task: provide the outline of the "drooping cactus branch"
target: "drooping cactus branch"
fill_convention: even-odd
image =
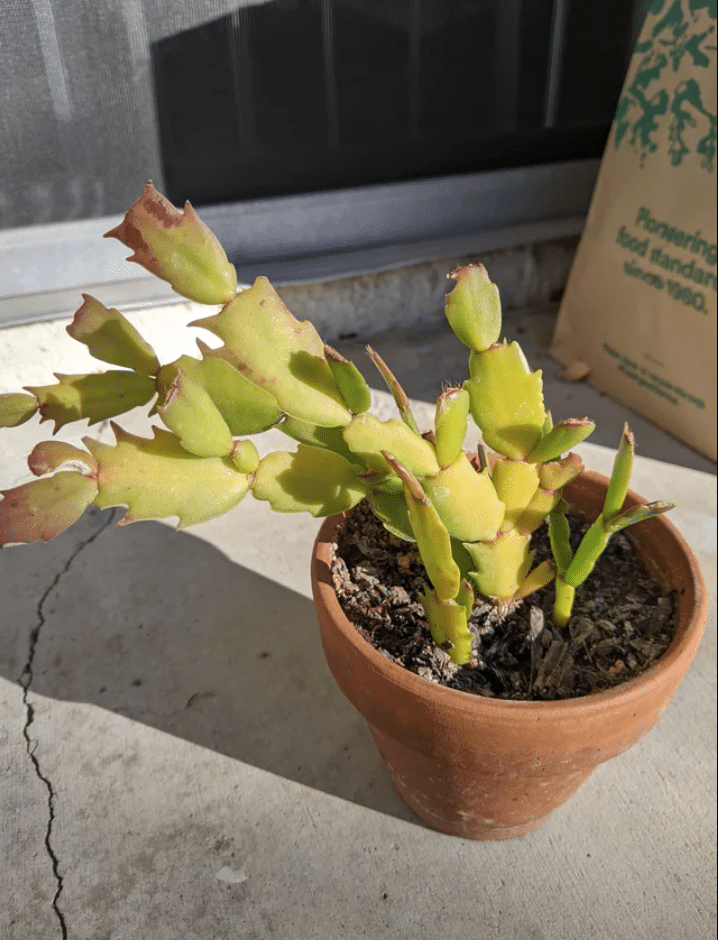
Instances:
[[[236,275],[221,246],[188,203],[180,213],[149,184],[120,226],[108,233],[134,251],[131,259],[170,283],[177,292],[203,304],[221,304],[221,311],[191,324],[212,331],[223,344],[214,350],[198,339],[199,357],[184,355],[165,365],[124,316],[87,295],[66,331],[96,358],[117,368],[88,375],[57,375],[58,383],[0,396],[0,426],[15,427],[38,413],[58,430],[71,421],[99,422],[146,404],[165,427],[153,426],[150,439],[130,434],[113,422],[115,445],[84,437],[85,450],[55,440],[38,443],[28,458],[29,469],[39,479],[3,492],[0,504],[0,544],[50,539],[76,521],[88,506],[126,506],[123,522],[176,516],[179,528],[210,519],[235,507],[250,492],[279,512],[306,511],[317,517],[345,511],[365,499],[390,533],[417,544],[429,582],[420,597],[433,638],[458,665],[472,662],[474,641],[468,623],[477,596],[494,604],[500,613],[556,579],[555,623],[565,625],[570,617],[575,589],[588,576],[612,532],[670,509],[665,502],[622,512],[633,456],[633,437],[625,431],[603,512],[573,556],[561,489],[584,470],[572,449],[595,429],[586,417],[554,423],[544,407],[541,372],[531,372],[519,345],[502,340],[500,295],[482,265],[467,265],[448,275],[457,283],[447,297],[446,315],[456,335],[469,349],[469,378],[462,387],[446,389],[437,400],[434,427],[421,434],[405,393],[387,365],[369,346],[368,351],[394,397],[401,417],[382,421],[370,414],[371,392],[356,366],[323,342],[310,322],[297,322],[265,277],[238,293]],[[299,443],[295,451],[277,451],[261,458],[250,436],[274,427]],[[548,519],[554,559],[535,566],[530,536]],[[495,455],[480,445],[477,468],[462,450],[470,414]]]

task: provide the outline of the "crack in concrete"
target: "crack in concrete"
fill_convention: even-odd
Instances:
[[[52,907],[60,926],[62,940],[68,940],[67,922],[59,903],[64,886],[59,860],[52,843],[52,836],[55,819],[55,808],[57,796],[50,780],[42,771],[36,752],[39,742],[31,737],[30,729],[35,719],[35,709],[29,699],[30,688],[34,674],[34,660],[41,632],[46,622],[44,606],[48,598],[62,579],[69,571],[78,555],[88,546],[96,540],[103,531],[111,525],[115,517],[114,509],[107,520],[90,536],[79,544],[69,557],[65,564],[39,599],[36,610],[37,622],[31,633],[27,660],[18,681],[23,691],[23,702],[26,713],[26,720],[22,732],[26,743],[26,751],[32,763],[36,775],[47,789],[48,819],[44,841],[45,847],[51,862],[56,888],[52,903]]]

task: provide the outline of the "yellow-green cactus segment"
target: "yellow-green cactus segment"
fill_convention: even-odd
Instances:
[[[399,538],[412,543],[416,541],[409,519],[406,502],[401,485],[398,492],[388,492],[383,490],[371,489],[366,497],[372,510],[389,532]]]
[[[232,462],[239,471],[243,473],[253,474],[258,468],[260,461],[259,453],[253,441],[249,440],[234,441],[234,443],[231,455]]]
[[[621,511],[628,489],[633,466],[635,447],[634,436],[625,422],[621,439],[615,456],[613,468],[604,503],[603,512],[604,517],[610,520]]]
[[[422,436],[411,409],[409,399],[396,377],[382,358],[370,345],[365,348],[368,355],[379,371],[394,399],[396,405],[400,412],[402,421],[418,436]]]
[[[258,277],[251,288],[241,292],[216,315],[196,321],[190,325],[206,328],[221,338],[226,346],[225,355],[240,372],[254,384],[271,393],[283,412],[310,423],[325,427],[343,426],[351,422],[352,416],[337,386],[324,353],[324,344],[313,326],[308,321],[300,322],[295,319],[265,277]]]
[[[104,236],[116,238],[135,253],[127,260],[138,263],[161,279],[169,282],[175,291],[184,296],[203,304],[224,304],[233,297],[237,289],[236,271],[216,237],[197,215],[189,202],[185,203],[184,212],[179,211],[148,182],[142,196],[127,212],[122,223]]]
[[[527,456],[526,460],[531,463],[543,463],[556,460],[562,454],[566,453],[589,436],[595,429],[595,424],[586,418],[564,420],[552,427],[538,442]]]
[[[128,368],[146,375],[155,375],[161,366],[152,347],[147,343],[136,329],[117,309],[107,308],[100,302],[88,294],[82,294],[84,302],[75,314],[72,323],[65,328],[71,337],[87,346],[89,351],[96,359],[116,365]]]
[[[406,502],[408,518],[426,571],[439,599],[444,601],[456,598],[461,584],[461,572],[453,557],[451,539],[436,509],[432,504],[411,472],[393,455],[384,450],[383,456],[402,481]]]
[[[604,524],[606,531],[612,534],[624,528],[638,523],[647,521],[675,508],[675,504],[663,501],[655,501],[645,505],[640,505],[632,507],[609,520],[606,520]]]
[[[449,633],[444,612],[449,606],[458,612],[464,610],[454,601],[448,601],[445,608],[433,589],[429,587],[426,591],[419,593],[418,598],[423,606],[430,632],[434,643],[441,648],[446,649],[450,648]]]
[[[562,628],[566,626],[570,619],[574,603],[576,588],[566,583],[563,578],[557,575],[555,586],[555,599],[552,614],[552,619],[556,627]]]
[[[572,587],[578,587],[588,578],[600,556],[605,549],[612,534],[635,523],[646,521],[674,508],[674,504],[660,501],[649,504],[636,506],[608,521],[601,513],[585,534],[563,576],[563,580]]]
[[[570,545],[570,529],[566,514],[569,508],[565,500],[560,500],[555,509],[550,513],[548,523],[550,542],[554,561],[556,565],[555,598],[552,613],[552,618],[555,625],[559,627],[564,627],[568,624],[572,611],[575,595],[575,587],[567,584],[564,578],[566,572],[572,561],[572,553]]]
[[[475,597],[473,589],[468,579],[464,578],[461,583],[456,599],[457,603],[464,607],[466,615],[467,621],[470,617],[474,608]],[[463,545],[460,550],[463,552]]]
[[[122,370],[110,370],[105,373],[73,375],[55,373],[59,384],[27,388],[37,399],[42,420],[54,420],[56,430],[68,423],[85,419],[91,424],[125,413],[133,408],[147,403],[155,394],[155,383],[152,378],[138,373]]]
[[[423,479],[422,483],[450,536],[462,542],[494,541],[504,518],[504,505],[498,496],[488,470],[477,473],[465,454],[461,453],[454,463],[440,470],[438,474]]]
[[[415,434],[404,422],[396,418],[381,421],[371,414],[363,414],[355,417],[343,432],[344,439],[349,449],[359,457],[369,468],[382,472],[387,472],[387,466],[381,454],[385,450],[392,454],[417,477],[432,476],[439,472],[440,467],[434,450],[429,442]]]
[[[447,296],[445,310],[447,318],[457,338],[472,350],[477,351],[486,350],[499,340],[502,322],[500,298],[497,286],[490,281],[487,271],[482,264],[465,266],[454,270],[446,277],[456,280],[457,284]]]
[[[567,504],[562,500],[549,517],[549,531],[552,550],[557,566],[556,589],[552,620],[560,627],[566,626],[570,620],[576,588],[587,579],[608,543],[612,534],[630,525],[651,519],[673,508],[673,504],[660,501],[645,505],[638,505],[621,512],[627,494],[633,461],[634,443],[632,435],[626,424],[615,459],[612,473],[601,513],[582,539],[573,556],[569,541],[569,527],[565,515]],[[570,455],[548,474],[549,465],[544,465],[543,472],[555,480],[570,470],[575,470],[575,455]]]
[[[516,342],[494,346],[482,352],[472,352],[470,356],[470,379],[463,384],[470,396],[471,414],[482,432],[485,443],[499,453],[514,460],[523,460],[542,436],[545,419],[543,400],[541,370],[531,373],[522,351]]]
[[[520,516],[514,525],[519,534],[530,534],[540,527],[556,506],[561,498],[559,492],[546,490],[539,487],[534,494],[526,509]]]
[[[533,569],[526,577],[517,592],[513,595],[512,600],[516,601],[527,597],[550,584],[556,574],[556,566],[552,561],[546,560]]]
[[[234,444],[230,429],[207,391],[198,383],[185,374],[181,369],[177,369],[177,375],[168,390],[164,404],[158,406],[157,411],[168,428],[179,438],[182,445],[187,451],[200,457],[227,456],[232,452]]]
[[[673,508],[673,504],[661,501],[645,505],[634,506],[624,512],[620,512],[627,494],[633,461],[634,445],[633,437],[626,424],[615,460],[602,512],[584,536],[568,566],[562,571],[563,564],[559,566],[560,574],[567,585],[575,588],[584,582],[590,574],[613,533],[638,522],[646,521]]]
[[[475,571],[470,572],[470,576],[479,592],[485,596],[502,600],[507,600],[513,597],[520,588],[527,576],[535,553],[529,550],[529,537],[520,535],[513,530],[500,534],[493,543],[463,543],[475,566]]]
[[[569,453],[563,460],[546,463],[539,467],[539,476],[540,486],[547,490],[554,491],[559,490],[569,482],[579,476],[584,471],[584,464],[577,453]]]
[[[123,523],[144,519],[179,517],[179,528],[206,521],[224,513],[239,503],[249,490],[250,476],[237,471],[228,457],[198,457],[188,453],[172,433],[156,427],[152,428],[154,439],[136,437],[112,423],[117,442],[114,447],[85,437],[83,441],[98,463],[97,480],[99,491],[94,503],[101,508],[124,505],[128,507]]]
[[[371,407],[371,392],[366,382],[355,364],[348,360],[330,346],[325,345],[324,350],[331,371],[338,388],[348,408],[355,414],[363,413]]]
[[[255,498],[269,502],[274,511],[287,512],[307,511],[315,517],[330,515],[348,510],[366,496],[367,488],[357,475],[357,468],[338,454],[315,447],[300,444],[296,452],[273,452],[264,457],[260,462],[255,474],[252,491]]]
[[[470,401],[468,392],[462,388],[451,388],[443,393],[437,400],[435,419],[435,434],[434,445],[440,466],[445,467],[453,463],[462,451],[463,443],[466,435]]]
[[[203,355],[202,359],[184,355],[174,362],[162,368],[157,377],[157,384],[160,400],[164,401],[167,392],[179,369],[205,389],[227,424],[232,434],[238,436],[259,433],[276,425],[283,416],[274,397],[268,392],[255,385],[244,376],[228,361],[219,354],[222,350],[214,351],[198,340],[198,345]]]
[[[608,544],[610,533],[605,530],[603,515],[599,516],[585,534],[570,564],[563,574],[563,580],[569,585],[575,588],[584,582],[591,572],[596,562]]]
[[[550,513],[548,523],[549,533],[552,555],[556,564],[558,574],[562,579],[572,560],[572,554],[570,544],[570,527],[566,514],[568,510],[568,505],[564,500],[560,500],[556,508]]]
[[[320,427],[290,416],[287,416],[279,427],[282,432],[298,442],[332,451],[339,454],[351,463],[357,464],[364,470],[364,465],[361,459],[348,448],[343,436],[343,428],[339,427],[330,428]]]
[[[525,512],[539,486],[539,475],[537,467],[524,462],[505,459],[498,459],[494,465],[492,473],[492,480],[498,496],[505,505],[505,514],[501,530],[505,531],[516,526],[517,521]]]
[[[424,609],[432,638],[436,644],[447,652],[452,662],[462,666],[471,660],[472,650],[472,635],[467,622],[467,613],[464,605],[454,600],[441,600],[434,589],[429,589],[418,596]]]
[[[38,403],[36,397],[20,393],[5,393],[0,395],[0,427],[16,427],[28,421],[38,411]]]
[[[0,491],[3,497],[0,501],[0,547],[10,543],[31,543],[39,540],[48,541],[77,521],[96,496],[99,489],[94,478],[72,471],[62,471],[44,479],[36,480],[8,490]]]

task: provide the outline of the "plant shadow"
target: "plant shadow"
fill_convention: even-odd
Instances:
[[[418,822],[393,789],[364,722],[338,690],[324,660],[313,604],[307,598],[239,565],[203,539],[155,522],[105,529],[74,556],[40,605],[42,625],[33,660],[32,692],[55,699],[92,704],[280,776],[401,819]],[[64,551],[67,558],[84,531],[95,531],[110,515],[90,510],[76,526],[50,543],[13,548],[2,553],[0,567],[3,582],[36,587],[35,604],[26,609],[33,614],[41,593],[53,582],[52,560]],[[16,682],[24,664],[10,651],[28,647],[37,619],[28,617],[0,647],[0,673]]]

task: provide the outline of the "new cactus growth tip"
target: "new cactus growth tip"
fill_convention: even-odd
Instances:
[[[184,355],[165,366],[126,318],[87,294],[67,331],[98,360],[119,367],[91,375],[57,375],[58,383],[0,396],[0,427],[18,426],[38,412],[58,430],[71,421],[97,423],[152,402],[150,413],[162,422],[148,439],[130,434],[113,422],[115,445],[84,437],[85,450],[54,440],[38,443],[28,458],[29,469],[40,479],[3,491],[0,503],[0,545],[50,539],[75,522],[89,505],[127,507],[121,524],[143,519],[177,517],[181,528],[232,510],[249,492],[281,512],[305,511],[320,517],[346,511],[364,499],[390,532],[417,545],[430,582],[420,598],[434,640],[457,665],[472,662],[472,634],[467,623],[477,598],[491,601],[500,613],[556,580],[555,624],[567,625],[576,588],[587,578],[613,532],[671,509],[662,502],[622,512],[634,451],[633,436],[625,429],[602,513],[572,555],[562,488],[584,470],[572,448],[591,434],[595,425],[585,418],[553,422],[544,405],[540,370],[532,373],[518,344],[502,340],[500,294],[482,265],[467,265],[450,273],[455,285],[447,296],[446,316],[457,337],[469,348],[469,380],[439,395],[433,429],[422,435],[400,383],[373,349],[367,349],[397,403],[400,417],[382,421],[369,413],[370,391],[356,367],[322,341],[310,322],[297,322],[264,276],[237,294],[236,274],[221,246],[188,203],[181,213],[149,184],[120,226],[109,233],[135,252],[131,258],[195,302],[222,305],[219,313],[194,322],[223,341],[215,350],[198,340],[199,357]],[[299,444],[295,450],[270,453],[262,459],[249,437],[275,426]],[[535,566],[530,536],[548,519],[554,561]],[[470,414],[494,455],[481,448],[475,463],[462,451]]]

